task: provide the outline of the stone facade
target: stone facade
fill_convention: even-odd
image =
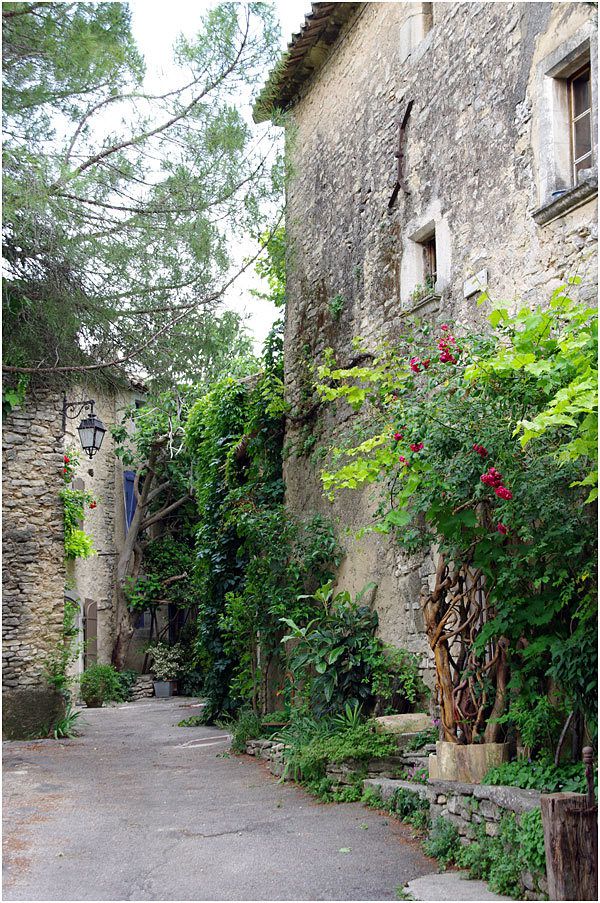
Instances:
[[[388,541],[377,536],[354,541],[352,531],[368,522],[374,508],[370,492],[342,494],[332,506],[323,496],[319,475],[322,459],[320,451],[353,423],[350,408],[310,410],[311,365],[331,346],[342,366],[353,360],[352,339],[360,335],[370,347],[395,334],[409,312],[435,320],[456,319],[458,332],[485,326],[486,310],[475,303],[482,288],[513,307],[519,302],[542,303],[570,274],[582,276],[579,296],[595,298],[597,247],[597,147],[593,148],[593,165],[583,173],[578,184],[570,188],[549,150],[563,140],[558,98],[574,68],[592,59],[593,136],[596,132],[596,13],[590,3],[368,3],[364,4],[315,4],[302,34],[294,39],[297,53],[317,34],[305,76],[292,60],[276,81],[275,101],[288,109],[290,118],[287,139],[291,174],[287,192],[288,300],[286,319],[286,390],[294,416],[287,429],[285,475],[289,508],[300,515],[318,511],[335,519],[348,553],[339,573],[339,585],[356,592],[371,580],[378,584],[375,599],[383,640],[420,652],[428,652],[419,603],[420,589],[432,579],[434,555],[424,561],[406,558]],[[437,258],[437,281],[429,296],[415,300],[415,287],[424,281],[424,244],[434,238]],[[404,135],[401,184],[396,189],[399,124],[412,100]],[[336,8],[320,30],[312,24],[321,7]]]
[[[90,461],[81,450],[76,430],[79,420],[68,420],[66,434],[62,427],[63,393],[31,389],[23,405],[13,410],[4,423],[3,439],[3,730],[6,736],[24,737],[51,723],[63,705],[62,698],[51,691],[44,674],[45,663],[61,642],[65,593],[80,604],[81,645],[85,637],[83,628],[86,600],[97,604],[98,620],[94,626],[98,662],[110,661],[113,640],[114,564],[125,530],[122,468],[114,453],[112,437],[107,430],[100,452]],[[65,563],[62,501],[59,495],[63,484],[63,455],[70,446],[80,450],[74,486],[92,492],[98,503],[95,509],[85,511],[83,528],[91,535],[97,554],[88,559]],[[133,392],[103,392],[85,385],[74,385],[67,392],[68,399],[96,399],[95,411],[108,427],[120,421],[122,412],[137,395]],[[84,669],[83,651],[74,669],[77,674]]]
[[[23,737],[34,732],[40,723],[48,723],[61,709],[61,701],[48,686],[44,676],[44,662],[60,641],[62,630],[65,577],[62,506],[58,493],[62,485],[62,450],[61,405],[54,394],[39,391],[30,395],[27,405],[12,412],[5,421],[3,433],[3,727],[9,736]]]

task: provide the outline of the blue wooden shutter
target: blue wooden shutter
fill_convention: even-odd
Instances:
[[[137,504],[134,489],[135,471],[124,471],[124,489],[125,511],[125,526],[127,531],[129,529]]]

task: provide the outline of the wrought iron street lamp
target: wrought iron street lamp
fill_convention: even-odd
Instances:
[[[63,404],[63,431],[66,431],[66,420],[76,420],[86,408],[90,411],[88,416],[84,417],[77,428],[82,448],[91,460],[101,447],[106,428],[94,411],[95,400],[89,400],[70,402],[64,395]],[[71,415],[67,411],[76,409],[76,412]]]

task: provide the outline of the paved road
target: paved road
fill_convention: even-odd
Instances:
[[[177,721],[199,711],[190,701],[176,698],[87,711],[81,736],[73,740],[4,744],[4,900],[393,900],[396,886],[437,869],[425,858],[407,830],[358,804],[320,804],[295,785],[279,784],[257,760],[227,755],[228,737],[217,728],[177,728]]]

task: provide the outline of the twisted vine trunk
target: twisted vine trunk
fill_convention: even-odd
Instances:
[[[480,570],[472,570],[467,563],[451,568],[442,554],[438,561],[434,589],[420,598],[428,638],[434,657],[436,673],[436,687],[440,708],[444,739],[452,743],[498,742],[502,727],[495,721],[506,711],[508,675],[507,652],[508,643],[504,637],[489,641],[484,652],[477,657],[473,647],[478,635],[490,614],[483,576]],[[489,692],[490,682],[493,687],[493,696]]]

